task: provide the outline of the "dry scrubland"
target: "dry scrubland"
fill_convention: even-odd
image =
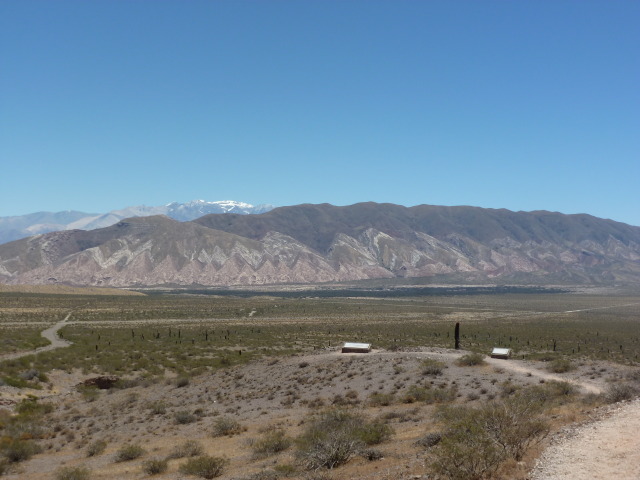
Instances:
[[[640,350],[640,296],[628,295],[519,293],[495,295],[459,295],[404,298],[298,298],[179,295],[120,296],[112,294],[1,291],[0,296],[0,355],[46,345],[39,333],[70,315],[60,335],[74,344],[68,347],[0,362],[0,474],[10,478],[56,479],[109,478],[337,479],[482,478],[524,479],[551,434],[567,424],[588,419],[601,405],[636,396],[640,380],[638,370]],[[366,355],[342,355],[336,350],[342,341],[372,342],[376,351]],[[489,360],[472,352],[487,353],[493,346],[509,346],[515,350],[514,360]],[[461,322],[463,352],[452,351],[454,323]],[[106,389],[81,384],[84,380],[112,374]]]

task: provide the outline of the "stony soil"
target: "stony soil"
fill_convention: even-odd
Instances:
[[[426,478],[426,450],[415,442],[438,427],[432,419],[436,406],[400,401],[407,387],[415,384],[437,389],[456,388],[456,403],[478,404],[500,396],[505,384],[520,386],[538,384],[555,378],[572,381],[586,393],[599,391],[626,372],[618,366],[587,362],[568,374],[556,375],[545,371],[544,364],[510,360],[488,360],[486,365],[474,367],[459,367],[454,360],[465,352],[426,348],[398,352],[379,351],[364,355],[326,351],[308,355],[265,359],[240,366],[223,369],[190,380],[189,384],[181,387],[170,376],[163,382],[102,391],[88,397],[77,390],[76,385],[89,376],[76,371],[56,371],[49,374],[50,384],[40,391],[25,392],[5,386],[0,388],[2,398],[15,399],[28,393],[36,394],[55,406],[55,412],[49,415],[46,439],[39,441],[44,451],[19,465],[5,478],[14,479],[49,479],[60,466],[83,466],[91,469],[93,479],[146,479],[141,467],[145,459],[166,457],[176,445],[188,439],[198,440],[208,454],[226,457],[231,461],[223,480],[244,480],[279,465],[295,463],[292,450],[264,459],[254,459],[250,443],[271,428],[283,428],[292,436],[297,435],[310,415],[326,406],[354,406],[371,418],[385,418],[395,431],[393,439],[379,446],[384,458],[372,462],[358,456],[329,476],[333,479],[388,480]],[[214,423],[221,417],[230,417],[241,422],[244,431],[231,437],[212,437]],[[139,443],[148,452],[140,460],[114,463],[115,452],[126,443]],[[367,400],[373,392],[394,393],[398,401],[388,406],[370,406]],[[431,376],[422,374],[422,363],[427,357],[445,363],[442,375]],[[183,460],[170,460],[168,471],[153,478],[172,479],[186,478],[177,471]],[[105,441],[108,447],[99,455],[87,458],[86,447],[95,441]],[[500,478],[525,478],[534,459],[528,459],[516,468],[514,475]],[[176,415],[183,411],[193,414],[196,420],[188,424],[177,424]],[[577,421],[587,417],[590,408],[581,408],[573,414]],[[164,404],[164,413],[153,412],[153,405]],[[303,472],[288,478],[303,479],[307,474]]]

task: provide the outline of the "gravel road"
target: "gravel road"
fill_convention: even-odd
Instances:
[[[595,421],[578,426],[569,427],[559,433],[539,460],[532,473],[531,480],[610,480],[640,480],[640,398],[630,402],[616,404],[603,411]]]

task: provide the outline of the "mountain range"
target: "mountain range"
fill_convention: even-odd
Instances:
[[[390,204],[362,203],[343,207],[326,204],[279,207],[258,215],[210,214],[188,221],[179,221],[164,215],[123,219],[108,227],[91,230],[69,230],[42,234],[0,245],[0,282],[11,284],[62,284],[125,287],[165,286],[216,286],[330,282],[425,277],[463,282],[527,281],[542,284],[567,282],[583,284],[640,284],[640,228],[588,215],[568,215],[546,211],[520,212],[472,207],[449,207],[425,205],[406,207]]]
[[[107,227],[112,225],[125,218],[158,215],[164,215],[180,221],[192,220],[207,214],[220,213],[255,214],[267,212],[275,207],[266,204],[255,206],[246,203],[233,201],[213,201],[196,200],[186,203],[179,203],[175,202],[160,206],[133,206],[100,214],[95,214],[76,211],[52,212],[39,212],[20,216],[0,217],[0,244],[38,234],[56,231],[78,229],[89,230]]]

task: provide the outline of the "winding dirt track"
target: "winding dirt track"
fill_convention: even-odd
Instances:
[[[70,346],[72,343],[59,337],[58,331],[66,325],[72,313],[69,313],[64,319],[51,327],[41,332],[41,336],[50,341],[50,345],[49,345],[32,350],[12,353],[0,356],[0,361],[15,359],[22,357],[56,349]]]

